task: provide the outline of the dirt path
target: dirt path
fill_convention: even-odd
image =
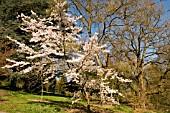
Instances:
[[[7,95],[7,92],[3,90],[0,89],[0,104],[2,104],[6,102],[8,101],[6,99],[5,101],[2,97]],[[1,112],[0,111],[0,113],[1,113]]]
[[[3,90],[0,89],[0,96],[4,96],[7,95],[7,92]]]

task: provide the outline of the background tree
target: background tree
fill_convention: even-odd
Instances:
[[[4,66],[6,63],[6,58],[12,55],[15,51],[14,47],[13,49],[11,48],[10,48],[9,44],[10,46],[12,42],[8,41],[10,42],[5,42],[2,40],[0,40],[0,46],[1,44],[0,48],[1,52],[0,50],[0,67]],[[0,79],[1,77],[0,82],[0,86],[4,86],[5,85],[4,82],[8,81],[8,79],[10,75],[9,76],[9,71],[6,69],[4,69],[0,68]]]
[[[149,77],[155,77],[155,78],[152,79],[151,85],[150,85],[152,90],[150,90],[151,92],[149,94],[149,98],[151,101],[151,102],[153,105],[155,108],[164,110],[169,108],[169,101],[170,97],[169,96],[170,92],[169,87],[170,69],[169,65],[170,67],[169,50],[170,52],[169,44],[170,40],[169,35],[169,24],[167,24],[166,29],[166,33],[165,35],[167,36],[164,43],[162,45],[158,50],[159,54],[160,53],[156,59],[155,60],[154,68],[157,73],[154,74],[158,76],[156,78],[155,76],[153,75]],[[157,87],[155,88],[151,87],[154,85]],[[154,88],[154,91],[152,91],[153,90]],[[152,103],[157,103],[155,104]]]
[[[127,62],[131,69],[135,78],[135,85],[137,85],[137,89],[134,89],[136,93],[139,97],[139,101],[138,102],[140,107],[145,108],[145,103],[147,91],[146,93],[146,79],[143,73],[144,71],[145,66],[146,66],[150,63],[154,63],[154,57],[159,54],[161,54],[156,51],[162,46],[162,44],[165,40],[166,36],[164,36],[165,30],[165,25],[167,24],[162,23],[161,18],[162,10],[155,6],[153,1],[146,1],[144,0],[140,2],[133,2],[137,5],[132,6],[128,9],[121,10],[127,13],[130,13],[131,15],[127,17],[119,23],[124,25],[122,26],[118,26],[113,29],[113,36],[112,34],[113,41],[111,41],[111,45],[112,44],[114,49],[117,48],[117,55],[121,56],[116,58],[118,58],[122,61]],[[125,14],[121,14],[122,18]],[[134,85],[131,87],[135,87]],[[133,11],[135,10],[136,12]]]
[[[145,76],[147,80],[146,86],[147,96],[146,94],[147,98],[146,103],[147,104],[147,108],[151,108],[154,109],[154,108],[163,110],[167,110],[169,107],[169,84],[168,86],[169,79],[168,77],[169,75],[165,77],[163,73],[163,70],[156,65],[154,64],[150,65],[149,64],[146,68],[145,66],[144,76]]]
[[[55,93],[62,94],[60,95],[65,95],[66,93],[66,84],[68,81],[67,82],[67,77],[62,75],[62,76],[57,79],[55,86]],[[69,87],[69,89],[70,89],[70,88]],[[71,90],[72,90],[72,89],[71,88]]]
[[[28,1],[20,0],[1,0],[1,4],[0,6],[1,12],[0,10],[1,18],[0,16],[1,31],[0,33],[2,38],[7,35],[12,36],[21,40],[23,39],[27,39],[26,34],[26,32],[21,31],[19,28],[20,24],[21,26],[21,22],[18,18],[17,20],[17,15],[23,13],[26,15],[31,15],[30,10],[35,10],[38,15],[46,16],[45,15],[45,11],[48,7],[48,3],[42,0],[35,1],[33,0],[26,0]],[[27,36],[30,37],[30,36],[31,35]]]

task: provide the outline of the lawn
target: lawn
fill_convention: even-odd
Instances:
[[[79,103],[75,104],[71,104],[72,99],[68,97],[56,96],[43,96],[43,100],[41,100],[41,96],[39,95],[35,95],[23,92],[12,91],[4,90],[0,89],[0,113],[2,112],[9,113],[86,113],[87,111],[85,106],[85,102],[81,101]],[[111,106],[109,105],[105,106],[101,106],[98,104],[93,104],[92,109],[93,113],[135,113],[131,108],[120,106]],[[142,113],[164,113],[162,112],[144,111],[140,111]],[[138,111],[136,112],[137,113]]]

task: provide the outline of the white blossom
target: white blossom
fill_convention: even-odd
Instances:
[[[51,17],[47,18],[39,18],[37,14],[33,11],[31,9],[31,16],[27,16],[22,13],[17,17],[21,18],[22,22],[23,22],[21,27],[20,28],[21,30],[32,33],[32,37],[29,41],[29,45],[27,45],[14,39],[11,37],[7,36],[8,39],[16,43],[18,46],[17,52],[18,52],[25,55],[25,56],[22,60],[18,61],[6,59],[10,62],[14,64],[10,65],[7,65],[2,68],[6,68],[21,67],[20,73],[28,73],[34,70],[35,71],[37,75],[41,75],[41,73],[43,73],[44,83],[46,83],[55,76],[55,74],[56,70],[53,68],[61,67],[61,66],[65,67],[63,61],[59,60],[64,58],[64,54],[65,56],[69,54],[70,54],[71,49],[66,46],[71,43],[77,43],[74,41],[78,39],[75,38],[76,34],[80,39],[80,35],[78,33],[83,29],[72,25],[80,18],[78,17],[72,17],[72,15],[68,14],[64,11],[63,10],[63,15],[57,15],[59,14],[55,11],[61,11],[62,7],[68,2],[64,2],[56,5],[54,12],[52,12]],[[72,30],[72,32],[63,32],[64,29],[67,30]],[[61,24],[65,24],[65,28],[61,28]],[[53,21],[58,21],[58,23],[53,24]],[[68,50],[64,50],[64,48],[68,48]],[[51,77],[46,75],[51,74]],[[69,75],[74,75],[74,73],[73,73]],[[47,25],[47,23],[49,24],[51,25]]]

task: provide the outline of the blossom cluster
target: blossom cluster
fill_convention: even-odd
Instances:
[[[82,87],[81,89],[85,90],[87,92],[98,89],[100,90],[100,94],[101,100],[102,102],[109,101],[115,104],[119,104],[119,102],[114,99],[114,94],[118,94],[120,96],[124,96],[118,90],[110,88],[109,85],[109,77],[111,80],[116,79],[121,82],[131,82],[131,80],[127,79],[122,78],[124,77],[119,77],[117,72],[116,72],[112,69],[106,69],[98,65],[95,59],[96,59],[96,55],[100,54],[101,55],[107,53],[108,53],[107,46],[105,45],[100,45],[98,42],[98,34],[95,34],[94,36],[90,38],[90,41],[85,41],[82,48],[81,53],[78,53],[77,56],[69,60],[67,60],[67,62],[72,64],[73,65],[65,74],[70,77],[74,81]],[[76,98],[74,102],[76,102],[81,99],[80,98]],[[93,77],[93,73],[94,74],[97,76],[98,76],[97,78]],[[80,90],[79,93],[81,92]]]
[[[22,67],[19,73],[28,73],[34,70],[38,74],[43,73],[42,75],[45,79],[44,83],[47,83],[49,79],[53,78],[58,67],[61,67],[61,62],[64,63],[59,59],[63,59],[68,55],[69,55],[72,48],[68,47],[67,46],[71,44],[73,45],[78,40],[77,37],[80,37],[78,33],[81,31],[81,28],[74,25],[76,21],[80,17],[73,17],[65,12],[66,11],[59,12],[63,14],[62,15],[58,15],[58,13],[54,10],[58,10],[66,4],[66,2],[58,4],[57,4],[51,14],[50,17],[46,18],[39,18],[37,14],[35,12],[31,11],[31,16],[27,16],[21,13],[22,14],[17,17],[23,22],[20,28],[22,30],[27,32],[31,32],[32,36],[28,43],[26,44],[14,39],[11,37],[7,36],[8,39],[14,42],[18,45],[18,47],[17,51],[25,56],[26,57],[21,60],[23,61],[17,60],[13,60],[7,59],[8,62],[12,63],[12,65],[7,65],[1,68],[7,68]],[[48,77],[44,77],[49,74],[51,74],[52,75]]]

